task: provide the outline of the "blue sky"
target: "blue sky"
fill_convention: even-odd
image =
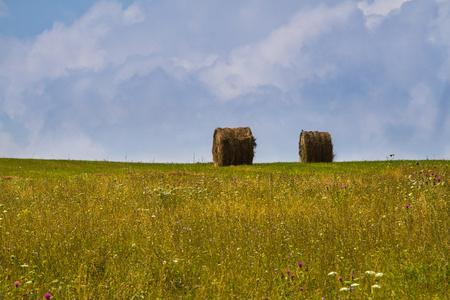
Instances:
[[[317,0],[256,1],[250,0],[210,1],[162,0],[112,1],[76,0],[64,1],[0,0],[0,157],[172,162],[212,161],[212,138],[215,127],[250,126],[258,142],[254,162],[298,161],[298,141],[301,130],[330,131],[337,161],[362,160],[383,160],[392,153],[396,159],[450,159],[450,2],[445,0]]]

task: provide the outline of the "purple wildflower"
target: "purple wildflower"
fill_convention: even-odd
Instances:
[[[339,281],[342,281],[344,279],[341,277],[339,277]]]
[[[303,265],[303,263],[298,263],[297,265],[300,267],[304,266]]]
[[[45,294],[44,296],[47,300],[48,299],[52,297],[52,295],[48,293],[49,294]]]
[[[291,274],[291,271],[287,270],[286,272],[288,275]]]
[[[439,182],[440,180],[441,182],[441,178],[436,178],[435,180]]]
[[[19,282],[15,282],[14,284],[16,287],[20,286],[20,283]]]
[[[404,206],[408,209],[410,206],[408,205]]]

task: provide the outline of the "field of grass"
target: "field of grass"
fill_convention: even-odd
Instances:
[[[450,161],[417,161],[352,162],[323,164],[279,163],[217,168],[210,164],[155,164],[41,160],[0,159],[0,299],[53,299],[369,299],[448,299],[450,275],[450,188]]]

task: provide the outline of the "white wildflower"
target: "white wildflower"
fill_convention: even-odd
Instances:
[[[381,286],[377,285],[373,285],[372,288],[373,289],[381,289]]]

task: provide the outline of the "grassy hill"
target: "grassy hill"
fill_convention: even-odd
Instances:
[[[160,164],[12,159],[0,159],[0,294],[5,299],[44,299],[44,294],[51,294],[53,299],[218,299],[347,299],[445,299],[449,293],[450,271],[450,222],[449,205],[450,163],[446,161],[412,161],[354,162],[319,164],[279,163],[217,168],[210,164]]]

